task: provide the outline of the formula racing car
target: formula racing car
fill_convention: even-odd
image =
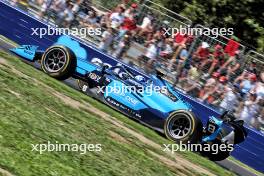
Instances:
[[[243,126],[243,121],[234,120],[233,116],[226,112],[218,117],[213,116],[206,113],[197,113],[200,107],[195,106],[189,101],[188,96],[183,95],[180,91],[176,89],[167,81],[163,79],[164,69],[157,69],[156,74],[148,75],[126,65],[120,62],[115,66],[98,62],[98,57],[92,61],[85,60],[85,58],[79,57],[78,52],[69,46],[61,44],[57,44],[52,46],[44,51],[37,50],[38,46],[26,45],[10,50],[25,59],[32,62],[39,61],[41,65],[41,69],[50,76],[57,79],[62,80],[72,77],[77,78],[79,87],[82,91],[91,95],[108,105],[126,115],[159,132],[164,134],[169,139],[179,143],[185,143],[227,145],[240,143],[245,140],[247,133]],[[216,153],[200,151],[202,154],[213,160],[222,160],[226,158],[230,155],[231,150],[227,150]],[[93,52],[98,52],[95,48]],[[198,106],[205,107],[203,105]]]

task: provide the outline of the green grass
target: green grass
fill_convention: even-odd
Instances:
[[[0,35],[0,39],[7,42],[15,47],[20,46],[18,44],[10,40],[2,35]]]
[[[27,176],[32,175],[103,175],[139,175],[144,176],[151,175],[177,175],[181,172],[189,176],[189,172],[199,175],[194,171],[185,168],[181,169],[169,167],[148,152],[149,150],[172,160],[174,159],[161,151],[143,143],[132,135],[92,113],[85,110],[80,110],[66,104],[52,94],[44,85],[48,85],[53,89],[75,100],[82,102],[87,102],[104,112],[116,118],[128,127],[161,145],[170,142],[152,130],[135,122],[95,100],[71,88],[24,63],[17,58],[0,51],[0,57],[5,58],[11,66],[4,66],[0,67],[0,168],[4,169],[15,175],[23,175]],[[74,144],[88,143],[95,144],[102,144],[102,152],[88,152],[84,155],[81,155],[77,152],[46,152],[41,155],[35,151],[31,151],[31,144],[47,143],[47,141]],[[192,152],[179,153],[179,154],[213,173],[217,175],[235,175],[212,162]],[[110,131],[123,137],[127,142],[118,141],[109,135]],[[25,75],[16,74],[12,71],[13,67]],[[27,75],[33,79],[23,76]]]
[[[257,171],[254,169],[241,162],[238,160],[237,160],[231,156],[231,157],[228,158],[229,160],[237,164],[246,169],[255,174],[259,176],[264,176],[264,174],[258,171]]]

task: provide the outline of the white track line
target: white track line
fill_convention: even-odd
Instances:
[[[17,47],[18,46],[9,41],[0,37],[0,40],[4,42],[13,46],[13,47]]]

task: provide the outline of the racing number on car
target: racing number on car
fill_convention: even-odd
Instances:
[[[208,127],[208,132],[213,133],[215,132],[215,128],[216,128],[214,124],[209,124]]]
[[[87,91],[88,87],[89,86],[85,85],[82,87],[82,91],[85,92]]]

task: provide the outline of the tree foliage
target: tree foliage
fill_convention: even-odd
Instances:
[[[234,28],[234,35],[249,45],[258,49],[258,51],[264,52],[264,0],[212,0],[208,1],[202,0],[188,0],[184,1],[166,0],[158,0],[154,1],[161,4],[167,8],[177,13],[179,13],[189,18],[195,23],[203,24],[207,24],[214,27],[219,27]]]

